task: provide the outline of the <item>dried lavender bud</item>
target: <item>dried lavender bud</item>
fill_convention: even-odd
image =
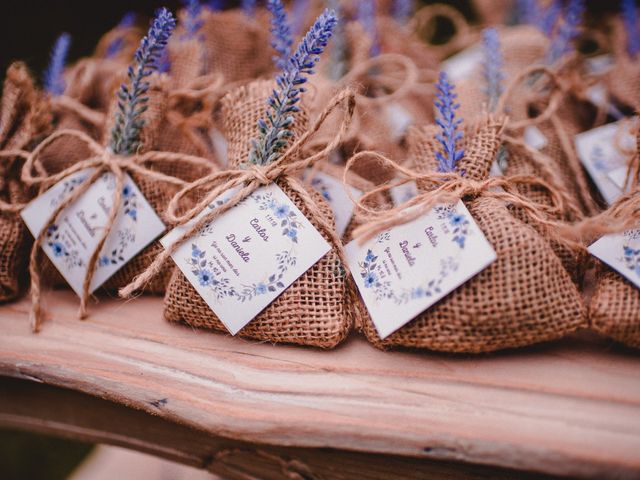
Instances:
[[[464,150],[458,150],[457,145],[464,135],[458,128],[462,122],[462,119],[456,119],[456,111],[461,106],[455,101],[458,95],[454,93],[455,86],[449,82],[446,72],[440,72],[439,79],[436,86],[437,90],[435,105],[439,115],[436,121],[441,130],[441,134],[437,134],[436,138],[442,146],[442,152],[436,152],[436,157],[439,163],[439,172],[451,172],[455,171],[457,163],[464,155]]]
[[[61,95],[65,92],[64,70],[71,42],[71,36],[67,33],[62,33],[57,39],[52,50],[49,64],[44,73],[44,89],[49,93],[53,95]]]

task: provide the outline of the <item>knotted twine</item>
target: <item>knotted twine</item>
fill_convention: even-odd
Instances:
[[[316,208],[315,202],[296,175],[317,161],[324,158],[340,144],[349,127],[355,108],[355,93],[350,89],[345,89],[334,96],[326,108],[307,131],[300,136],[278,159],[267,165],[258,165],[252,164],[243,169],[236,169],[212,173],[186,186],[174,196],[167,209],[166,217],[173,225],[181,226],[194,221],[177,240],[163,251],[144,272],[139,275],[127,286],[120,290],[120,296],[126,298],[130,297],[158,274],[164,264],[181,245],[204,227],[248,197],[259,188],[273,183],[277,180],[285,182],[294,192],[298,194],[305,205],[313,212]],[[333,139],[321,150],[309,156],[299,155],[310,137],[315,134],[337,106],[342,104],[346,106],[339,130]],[[194,206],[181,215],[176,214],[180,209],[180,199],[206,188],[209,192]],[[347,268],[337,235],[332,225],[318,217],[317,221],[323,232],[331,239],[338,250],[338,254],[346,269]],[[225,192],[236,187],[241,187],[229,200],[196,220],[199,215],[217,198]]]
[[[22,179],[28,186],[37,186],[42,192],[70,175],[86,169],[95,169],[90,175],[62,200],[53,212],[36,238],[30,255],[29,268],[31,279],[31,293],[32,305],[30,315],[30,321],[34,332],[39,331],[44,315],[41,303],[41,284],[40,265],[38,261],[39,248],[46,235],[49,228],[56,223],[63,211],[81,197],[103,174],[110,173],[115,176],[115,188],[113,192],[113,201],[106,224],[100,236],[96,247],[87,263],[88,267],[84,278],[79,313],[79,319],[87,318],[87,304],[91,282],[97,268],[100,253],[113,228],[116,218],[121,207],[122,195],[126,173],[134,173],[152,180],[182,187],[188,182],[154,170],[145,165],[157,162],[185,162],[197,167],[211,169],[211,162],[204,158],[178,153],[152,151],[127,157],[116,155],[82,132],[74,130],[60,130],[49,136],[34,149],[28,156],[22,171]],[[57,139],[66,137],[75,139],[83,143],[92,154],[91,157],[76,163],[62,171],[52,175],[48,174],[40,157],[49,145]]]

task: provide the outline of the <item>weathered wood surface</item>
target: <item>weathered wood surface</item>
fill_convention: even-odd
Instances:
[[[192,432],[195,439],[208,439],[206,452],[193,449],[194,465],[212,456],[217,442],[226,449],[262,446],[265,452],[295,452],[298,458],[306,452],[331,452],[323,461],[314,460],[314,469],[331,468],[334,461],[365,457],[358,465],[374,465],[377,453],[382,460],[406,457],[407,465],[433,464],[433,460],[465,462],[555,474],[597,478],[640,478],[640,355],[595,338],[573,339],[534,348],[488,356],[467,357],[405,352],[379,352],[357,337],[331,352],[294,347],[265,345],[168,324],[161,320],[161,301],[156,298],[141,298],[128,302],[102,300],[87,322],[75,320],[76,303],[72,293],[58,292],[48,298],[52,319],[37,336],[29,333],[26,302],[0,307],[0,375],[38,382],[92,395],[122,409]],[[167,441],[167,457],[173,452],[183,460],[191,447],[181,449]],[[26,418],[5,413],[0,424],[28,423]],[[144,433],[132,430],[128,446],[147,450],[132,443]],[[0,394],[0,414],[5,408]],[[154,449],[160,449],[164,441],[158,441]]]

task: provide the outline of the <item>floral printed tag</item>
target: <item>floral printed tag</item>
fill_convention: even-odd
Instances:
[[[330,250],[330,246],[284,192],[275,183],[261,188],[203,228],[198,234],[182,244],[172,256],[178,267],[233,336],[239,331]],[[169,232],[161,241],[165,248],[173,243],[190,227],[188,223]],[[226,202],[238,190],[229,190],[208,207],[213,210]]]
[[[355,240],[345,247],[348,262],[361,295],[381,338],[385,338],[488,266],[498,257],[462,202],[455,204],[439,206],[424,216],[381,233],[378,237],[360,245]]]
[[[101,231],[106,224],[113,201],[113,191],[115,187],[115,176],[110,173],[105,173],[82,195],[61,214],[57,223],[49,228],[42,245],[44,251],[72,288],[78,295],[82,295],[82,287],[88,266],[87,263],[98,243]],[[125,264],[162,233],[166,229],[163,223],[130,177],[126,174],[122,198],[122,206],[99,258],[98,266],[91,283],[90,292],[94,292],[98,288]],[[22,210],[21,215],[33,235],[37,236],[45,226],[55,208],[77,187],[92,174],[93,169],[87,169],[68,176],[34,200]]]
[[[621,167],[626,167],[629,160],[616,146],[616,137],[620,135],[620,140],[624,148],[633,147],[636,138],[628,130],[620,132],[620,128],[626,128],[622,122],[614,122],[576,135],[575,142],[577,154],[605,200],[609,204],[613,203],[622,193],[622,189],[610,178],[609,173]]]
[[[640,229],[632,229],[619,234],[606,235],[591,245],[587,250],[592,254],[627,278],[632,283],[640,289]]]
[[[323,197],[329,204],[334,214],[336,227],[336,231],[339,237],[343,236],[352,218],[354,210],[354,205],[348,193],[347,188],[350,189],[352,195],[355,200],[359,199],[363,194],[361,191],[353,187],[344,185],[341,181],[326,173],[319,171],[314,173],[314,177],[310,183]]]

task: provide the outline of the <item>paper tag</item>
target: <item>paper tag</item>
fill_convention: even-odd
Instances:
[[[477,46],[473,46],[462,51],[448,58],[441,63],[440,67],[441,71],[444,71],[452,82],[457,82],[468,78],[473,72],[477,68],[481,65],[483,57],[482,47]]]
[[[593,75],[601,75],[609,71],[613,67],[614,63],[614,59],[612,55],[608,54],[599,55],[587,58],[585,62],[586,66],[587,73]]]
[[[195,236],[181,245],[171,257],[204,300],[233,336],[239,331],[330,250],[330,246],[308,220],[277,185],[273,184],[261,188],[205,227]],[[161,241],[165,248],[177,240],[192,223],[170,231]],[[237,190],[229,190],[208,207],[216,208],[226,202]],[[200,215],[206,215],[206,209]]]
[[[615,122],[575,135],[575,142],[577,154],[605,200],[609,204],[613,203],[622,193],[621,188],[610,178],[609,173],[621,167],[626,168],[628,158],[619,151],[615,144],[615,139],[621,126],[621,122]],[[626,131],[621,143],[634,142],[634,137]]]
[[[213,149],[216,156],[222,166],[228,166],[228,144],[226,139],[222,133],[216,128],[212,128],[210,131],[210,136]]]
[[[348,193],[347,187],[355,200],[359,199],[363,194],[363,192],[351,186],[344,185],[343,182],[324,172],[317,171],[310,183],[323,197],[329,204],[334,214],[337,233],[339,237],[343,236],[352,218],[355,207]]]
[[[420,218],[395,227],[360,246],[355,240],[345,247],[348,262],[361,295],[381,338],[385,338],[488,266],[498,257],[462,202],[454,205],[439,206]]]
[[[389,191],[393,204],[396,206],[400,205],[408,201],[414,197],[418,194],[418,190],[417,185],[415,181],[409,181],[409,182],[393,187]]]
[[[56,224],[50,227],[42,244],[44,251],[72,288],[78,295],[82,296],[82,287],[88,267],[87,263],[98,243],[101,231],[105,227],[113,201],[113,195],[115,187],[115,175],[106,172],[95,182],[73,203],[62,212]],[[91,294],[125,264],[166,229],[163,223],[144,197],[129,175],[125,175],[122,205],[110,234],[99,257],[99,262],[90,286]],[[68,176],[31,202],[22,210],[21,215],[32,234],[36,237],[46,225],[55,208],[76,188],[93,173],[94,169],[87,169]]]
[[[618,234],[606,235],[597,241],[588,248],[589,252],[614,269],[621,274],[637,287],[640,288],[640,229],[634,229]]]
[[[608,173],[609,178],[622,190],[626,190],[627,177],[628,173],[628,167],[624,166],[616,169]]]
[[[398,103],[396,102],[385,105],[384,109],[388,124],[390,128],[389,133],[394,142],[400,140],[405,134],[407,130],[413,123],[413,117],[407,110]]]
[[[526,127],[524,131],[523,138],[524,142],[529,146],[537,150],[540,150],[547,146],[548,142],[547,138],[544,135],[536,126],[531,125]]]

